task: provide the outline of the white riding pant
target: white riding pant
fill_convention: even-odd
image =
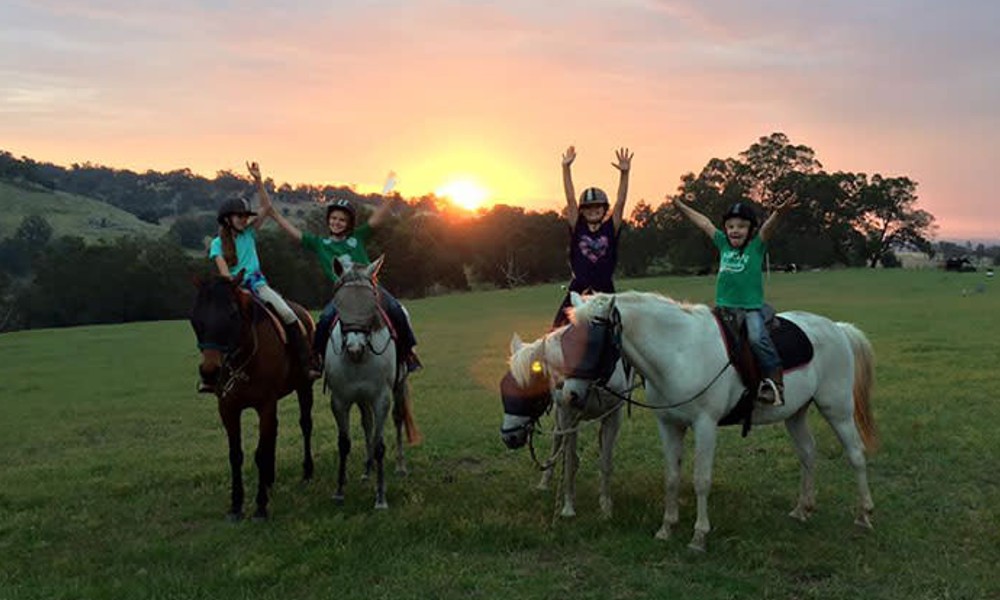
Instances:
[[[255,292],[261,300],[271,305],[278,314],[280,318],[286,325],[295,323],[299,320],[297,316],[281,295],[271,288],[266,284],[256,288]]]

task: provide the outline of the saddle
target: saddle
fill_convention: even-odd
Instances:
[[[739,375],[745,387],[744,391],[736,406],[719,421],[719,425],[742,424],[742,437],[746,436],[750,431],[752,412],[755,406],[756,392],[762,379],[761,371],[748,339],[746,329],[744,310],[713,307],[712,311],[724,340],[730,361]],[[814,352],[812,344],[802,330],[793,322],[777,315],[771,305],[765,305],[761,310],[765,320],[765,325],[781,360],[783,370],[787,372],[811,362]]]
[[[287,334],[284,325],[277,314],[271,306],[249,291],[240,289],[240,293],[248,296],[254,308],[252,312],[252,319],[255,324],[267,318],[284,346],[288,344]],[[287,300],[286,301],[298,317],[297,325],[305,339],[310,339],[310,331],[315,329],[315,323],[310,313],[295,303]],[[308,321],[309,326],[305,325]]]

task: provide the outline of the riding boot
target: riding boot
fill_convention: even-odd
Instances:
[[[784,391],[783,382],[783,371],[779,368],[771,372],[765,379],[761,381],[758,392],[758,401],[764,404],[775,406],[781,406],[784,404],[783,395]]]
[[[289,347],[292,352],[294,362],[301,376],[308,381],[314,381],[320,377],[320,373],[311,368],[312,362],[308,345],[300,329],[299,323],[295,322],[284,326],[288,341]]]

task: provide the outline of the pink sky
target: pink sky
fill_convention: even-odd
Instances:
[[[428,193],[455,179],[472,178],[491,193],[488,201],[556,209],[561,201],[560,154],[569,143],[577,146],[576,184],[614,188],[613,150],[623,144],[635,151],[630,207],[642,198],[656,206],[686,172],[699,170],[711,157],[734,157],[758,138],[778,130],[813,148],[826,169],[908,176],[919,183],[920,206],[937,217],[940,239],[1000,239],[990,174],[1000,153],[999,6],[969,1],[843,2],[821,6],[777,0],[752,8],[740,1],[593,0],[578,2],[365,1],[299,2],[281,10],[260,2],[87,2],[17,0],[0,5],[0,149],[60,164],[89,161],[133,170],[189,168],[208,176],[221,169],[242,170],[243,160],[256,159],[276,181],[355,184],[374,191],[390,168],[400,174],[398,190],[407,197]]]

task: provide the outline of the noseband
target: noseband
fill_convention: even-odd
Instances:
[[[369,319],[367,323],[349,322],[344,319],[343,312],[339,310],[337,319],[340,325],[342,335],[339,354],[346,352],[347,334],[354,333],[362,335],[365,340],[365,345],[374,355],[380,355],[384,353],[392,342],[392,335],[388,338],[386,343],[381,349],[376,349],[372,344],[372,332],[381,328],[377,325],[383,325],[388,319],[381,307],[381,296],[377,285],[372,280],[357,278],[343,279],[335,286],[333,293],[333,301],[335,306],[337,294],[346,288],[354,288],[363,287],[372,294],[375,309],[376,319]]]

